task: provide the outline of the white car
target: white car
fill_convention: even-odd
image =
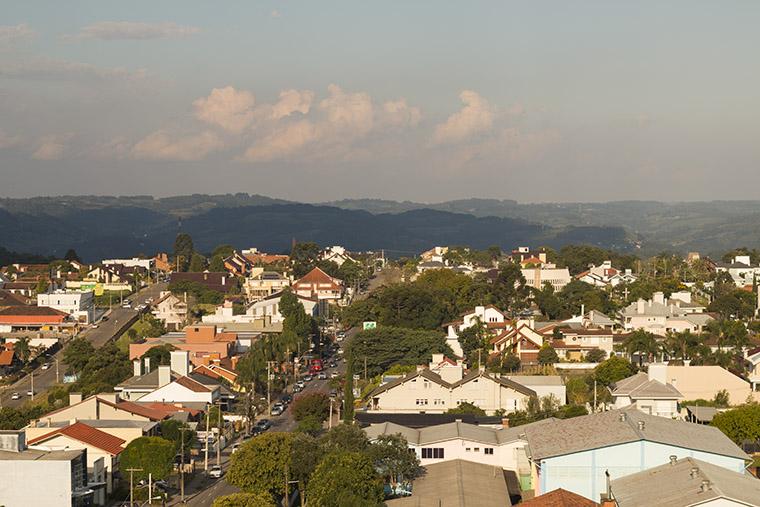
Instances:
[[[209,472],[209,476],[215,478],[220,478],[223,474],[223,472],[220,466],[216,465],[215,465],[210,468]]]
[[[41,369],[44,370],[48,370],[51,366],[51,364],[50,363],[46,363],[42,365]]]
[[[19,400],[20,398],[20,394],[18,392],[14,392],[11,397],[12,400]]]

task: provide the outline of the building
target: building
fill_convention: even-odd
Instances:
[[[92,505],[95,491],[89,487],[90,482],[88,472],[86,450],[67,450],[49,451],[29,449],[26,444],[25,431],[0,431],[0,505],[7,507],[25,507],[34,506],[57,507],[84,507]],[[96,474],[95,479],[101,478]]]
[[[760,393],[754,392],[750,383],[717,365],[703,366],[680,366],[660,364],[649,364],[649,370],[657,372],[658,380],[672,384],[683,396],[685,400],[693,400],[702,399],[713,400],[719,391],[725,390],[728,394],[730,404],[737,405],[744,403],[749,399],[760,401]]]
[[[76,322],[72,321],[67,313],[49,307],[31,306],[13,306],[0,311],[0,332],[6,333],[17,332],[45,332],[47,331],[74,334],[78,327]]]
[[[420,477],[414,480],[411,489],[411,496],[388,500],[385,504],[389,507],[454,506],[467,507],[500,507],[511,506],[510,492],[505,475],[494,467],[464,460],[453,460],[430,465],[425,467],[425,473]]]
[[[568,284],[573,280],[567,268],[558,268],[552,264],[544,264],[541,266],[525,268],[521,269],[522,274],[526,281],[526,286],[537,289],[542,289],[545,283],[549,283],[553,288],[555,292],[559,292]]]
[[[342,246],[332,246],[323,250],[320,255],[320,260],[332,262],[340,266],[344,263],[348,261],[352,262],[356,262],[350,255],[348,251]]]
[[[674,456],[668,463],[633,474],[618,478],[612,476],[610,486],[611,496],[617,507],[691,507],[695,506],[736,507],[760,507],[760,480],[747,473],[740,473],[691,457],[678,459]]]
[[[186,323],[188,311],[186,296],[180,298],[168,291],[162,291],[158,299],[152,306],[151,313],[159,320],[163,322],[167,330],[172,331],[183,329]]]
[[[544,343],[545,339],[544,335],[534,329],[535,323],[531,320],[521,320],[516,323],[514,328],[505,330],[490,340],[493,354],[513,354],[520,358],[521,363],[526,364],[537,364],[538,360],[538,353]]]
[[[737,287],[742,287],[753,286],[760,272],[760,266],[752,266],[750,256],[748,255],[739,255],[732,258],[730,263],[718,262],[715,263],[715,269],[716,273],[728,273],[731,277]]]
[[[343,282],[336,278],[331,277],[317,266],[302,278],[294,282],[292,286],[294,293],[300,296],[320,300],[336,301],[342,298],[343,294]]]
[[[284,318],[280,312],[280,301],[282,296],[282,292],[278,292],[252,304],[246,311],[246,315],[256,319],[264,319],[268,318],[272,323],[280,323],[284,321]],[[296,294],[298,301],[302,304],[307,315],[314,317],[319,316],[319,302],[317,299]]]
[[[291,284],[291,280],[278,272],[272,271],[265,271],[261,268],[253,268],[250,276],[245,279],[243,283],[243,290],[246,296],[247,301],[252,302],[256,302],[281,292]]]
[[[519,503],[520,507],[599,507],[600,504],[572,492],[560,488]]]
[[[464,353],[458,339],[460,332],[478,324],[485,326],[489,333],[495,335],[506,329],[511,329],[512,321],[501,311],[493,305],[486,306],[477,306],[471,311],[462,314],[458,320],[442,324],[446,331],[446,341],[454,353],[458,357],[463,357]]]
[[[678,297],[665,298],[663,292],[655,292],[651,300],[646,301],[641,299],[622,310],[621,314],[624,330],[631,331],[642,329],[653,334],[664,336],[669,332],[676,332],[689,331],[693,333],[700,333],[713,318],[708,314],[704,313],[704,307],[690,302],[683,300],[687,297],[682,294]]]
[[[76,321],[83,324],[90,324],[94,319],[94,295],[93,291],[70,292],[60,290],[52,292],[37,294],[37,305],[41,307],[49,307],[67,313]]]
[[[4,290],[0,288],[0,310],[13,306],[25,306],[29,304],[29,300],[24,296],[15,294],[9,291]]]
[[[133,268],[138,267],[146,271],[151,271],[154,266],[154,258],[147,259],[139,258],[131,258],[129,259],[110,259],[104,260],[100,263],[104,266],[112,266],[116,265],[125,267],[129,268]]]
[[[368,410],[401,413],[442,413],[465,402],[473,404],[490,414],[500,410],[507,412],[526,409],[528,398],[537,396],[535,391],[509,379],[491,375],[483,371],[474,371],[464,375],[463,365],[443,369],[444,376],[439,375],[427,368],[421,367],[414,373],[403,376],[380,386],[367,396]],[[437,366],[434,360],[430,367]]]
[[[561,376],[557,375],[508,375],[503,378],[513,381],[534,391],[539,399],[549,397],[553,397],[559,405],[566,405],[566,387]]]
[[[235,275],[228,272],[174,272],[170,273],[170,283],[187,282],[192,282],[197,283],[203,286],[207,289],[223,293],[227,293],[235,287],[236,283]]]
[[[96,468],[96,462],[101,461],[105,467],[106,477],[106,486],[105,493],[110,494],[118,484],[119,470],[119,456],[126,445],[126,441],[85,423],[78,421],[64,427],[55,429],[28,441],[29,448],[49,451],[60,450],[73,450],[82,449],[86,450],[88,473],[93,474]],[[100,497],[96,504],[105,505],[105,494],[101,491],[96,493],[96,498]]]
[[[251,338],[245,340],[236,332],[221,331],[215,324],[197,324],[186,326],[182,332],[171,332],[159,337],[152,337],[138,343],[129,343],[129,356],[130,360],[140,359],[151,348],[164,345],[170,345],[179,351],[185,351],[189,353],[191,363],[195,365],[208,364],[217,361],[227,362],[238,351],[242,352],[250,346]],[[150,368],[144,368],[144,372],[148,372]]]
[[[588,270],[576,275],[576,279],[596,287],[614,287],[622,283],[632,283],[638,278],[632,274],[632,270],[628,269],[622,272],[612,266],[611,261],[607,260],[598,266],[592,265]]]
[[[760,390],[760,347],[756,347],[749,350],[745,354],[745,356],[750,365],[748,377],[751,384],[751,388],[753,392]]]
[[[278,264],[286,265],[289,261],[289,256],[282,254],[269,254],[261,252],[255,248],[242,250],[242,255],[255,266]]]
[[[253,268],[253,264],[245,257],[236,251],[234,251],[231,255],[223,259],[223,263],[228,272],[236,276],[245,276],[250,273],[251,269]]]
[[[638,372],[634,375],[616,382],[609,388],[612,395],[613,404],[615,408],[623,408],[633,405],[644,413],[671,418],[675,418],[679,415],[678,402],[683,399],[683,395],[670,383],[662,382],[664,378],[663,372],[653,364],[649,368],[649,373]]]
[[[611,477],[619,478],[670,462],[670,456],[696,458],[738,473],[743,472],[748,456],[717,428],[645,414],[638,410],[629,408],[604,412],[562,420],[548,420],[539,426],[527,425],[525,429],[533,472],[533,480],[538,494],[561,488],[594,500],[599,499],[601,494],[606,492],[606,471]]]

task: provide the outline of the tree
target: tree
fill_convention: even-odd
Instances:
[[[760,440],[760,404],[753,403],[748,404],[723,412],[718,412],[712,420],[711,425],[718,428],[732,440],[737,444],[741,444],[743,441],[748,440],[754,442]]]
[[[213,501],[212,507],[275,507],[276,505],[271,495],[266,493],[258,492],[254,493],[236,493],[224,496],[218,497]]]
[[[468,402],[461,402],[457,407],[451,408],[447,410],[446,414],[471,414],[479,416],[485,416],[486,412],[475,404]]]
[[[133,468],[142,470],[134,473],[136,479],[147,479],[151,473],[153,480],[164,479],[172,472],[173,460],[176,453],[175,442],[159,437],[141,437],[131,441],[120,455],[120,465],[123,470]]]
[[[260,492],[265,491],[278,496],[283,494],[283,483],[287,471],[295,473],[292,466],[292,449],[295,436],[293,433],[272,432],[261,435],[246,442],[231,457],[231,462],[227,475],[227,482],[247,492]]]
[[[598,363],[602,361],[606,358],[606,351],[602,349],[591,349],[586,355],[585,361],[593,363]]]
[[[190,447],[195,440],[195,431],[190,428],[184,423],[175,419],[169,419],[160,422],[160,432],[162,437],[170,441],[174,442],[175,448],[175,452],[179,452],[183,447],[183,439],[184,441],[184,448],[186,453],[190,451]]]
[[[713,401],[715,407],[723,408],[727,408],[729,406],[730,396],[726,389],[720,389],[716,394]]]
[[[192,259],[194,251],[194,247],[192,239],[190,235],[186,233],[179,233],[175,239],[174,248],[174,253],[175,259],[179,267],[178,271],[187,271],[189,265]]]
[[[211,254],[212,257],[216,257],[218,256],[224,258],[231,256],[235,252],[235,248],[229,244],[221,244],[214,248]]]
[[[171,365],[171,351],[175,350],[174,346],[170,344],[165,344],[153,347],[147,350],[140,359],[144,363],[145,358],[149,358],[151,367],[153,369],[161,365]]]
[[[188,267],[188,271],[193,272],[203,272],[206,268],[206,259],[203,255],[194,252],[191,257],[190,263]]]
[[[376,470],[394,487],[399,482],[410,481],[418,477],[421,472],[420,462],[415,452],[410,452],[407,440],[400,434],[393,435],[381,435],[368,447],[367,454],[373,463]]]
[[[20,337],[14,344],[14,350],[18,355],[21,360],[25,363],[28,361],[31,354],[31,351],[29,345],[29,337]]]
[[[662,349],[656,338],[652,333],[639,329],[630,334],[623,342],[623,346],[628,354],[632,356],[636,353],[639,357],[639,366],[641,366],[645,356],[651,362],[652,358]]]
[[[329,396],[323,392],[313,392],[303,394],[295,398],[292,408],[292,412],[293,416],[296,421],[301,421],[308,418],[313,418],[320,424],[327,419],[329,412]]]
[[[94,353],[95,350],[91,343],[85,338],[80,337],[72,340],[64,350],[63,360],[74,372],[81,372]]]
[[[520,370],[521,364],[520,357],[513,353],[504,355],[502,366],[505,371],[509,373],[513,373]]]
[[[46,293],[49,287],[49,282],[45,279],[40,278],[38,281],[35,288],[35,293],[37,294],[41,294]]]
[[[294,244],[290,256],[293,275],[296,278],[301,278],[315,267],[319,259],[321,251],[320,247],[316,243],[310,242],[298,243]]]
[[[319,418],[313,415],[309,415],[299,420],[296,429],[299,432],[305,433],[314,436],[318,435],[322,431],[323,427],[323,422],[319,420]]]
[[[354,358],[350,354],[347,364],[346,374],[344,388],[344,400],[343,421],[347,424],[352,424],[354,419],[354,405],[353,382],[353,376]]]
[[[225,271],[225,266],[223,257],[219,255],[214,255],[210,260],[208,268],[210,272],[220,272]]]
[[[555,363],[559,362],[559,357],[556,351],[552,346],[545,342],[540,349],[537,355],[537,359],[540,365],[551,365]]]
[[[369,445],[369,441],[364,430],[357,426],[352,424],[340,424],[333,427],[320,438],[319,443],[323,453],[326,454],[339,451],[360,452],[364,452]]]
[[[360,453],[346,452],[328,454],[316,468],[307,487],[307,501],[310,506],[319,507],[349,507],[378,506],[382,504],[384,496],[383,487],[379,479],[373,463],[368,456]]]
[[[543,288],[540,290],[534,290],[533,298],[543,315],[551,320],[559,318],[563,313],[563,305],[556,293],[555,295],[554,287],[548,282],[544,282]]]
[[[616,382],[634,374],[634,366],[626,359],[613,355],[608,359],[597,365],[594,371],[594,378],[602,385],[607,387]]]
[[[74,249],[68,249],[65,254],[64,256],[64,260],[69,261],[75,261],[81,263],[81,259],[80,258]]]

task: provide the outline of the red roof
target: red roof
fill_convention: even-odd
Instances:
[[[519,506],[526,507],[597,507],[599,504],[591,500],[572,492],[560,488],[525,501],[521,502]]]
[[[191,416],[195,416],[202,411],[189,408],[179,405],[170,403],[154,402],[146,402],[141,404],[153,411],[165,413],[165,417],[170,416],[179,412],[188,412]]]
[[[113,455],[117,455],[123,450],[122,446],[126,441],[122,439],[81,422],[77,422],[73,424],[33,439],[28,442],[31,445],[42,442],[58,435],[64,435],[88,445],[101,449]]]
[[[0,323],[13,324],[34,324],[61,323],[68,317],[67,313],[47,307],[29,306],[13,306],[0,310]]]
[[[111,402],[102,398],[98,398],[99,402],[104,403],[108,405],[131,413],[140,416],[156,421],[160,421],[166,418],[166,414],[160,411],[151,409],[151,408],[129,401],[123,400],[116,403]]]
[[[0,352],[0,366],[8,366],[12,365],[15,354],[14,349],[6,350]]]
[[[315,267],[303,277],[295,282],[294,286],[303,285],[311,285],[332,284],[335,288],[339,288],[337,281],[319,268]],[[318,289],[323,289],[323,287],[318,287]]]
[[[176,383],[194,392],[202,393],[211,391],[211,389],[204,385],[190,378],[185,376],[180,378],[176,380]]]

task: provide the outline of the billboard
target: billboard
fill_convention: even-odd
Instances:
[[[373,321],[367,321],[363,322],[363,330],[377,329],[377,322]]]

